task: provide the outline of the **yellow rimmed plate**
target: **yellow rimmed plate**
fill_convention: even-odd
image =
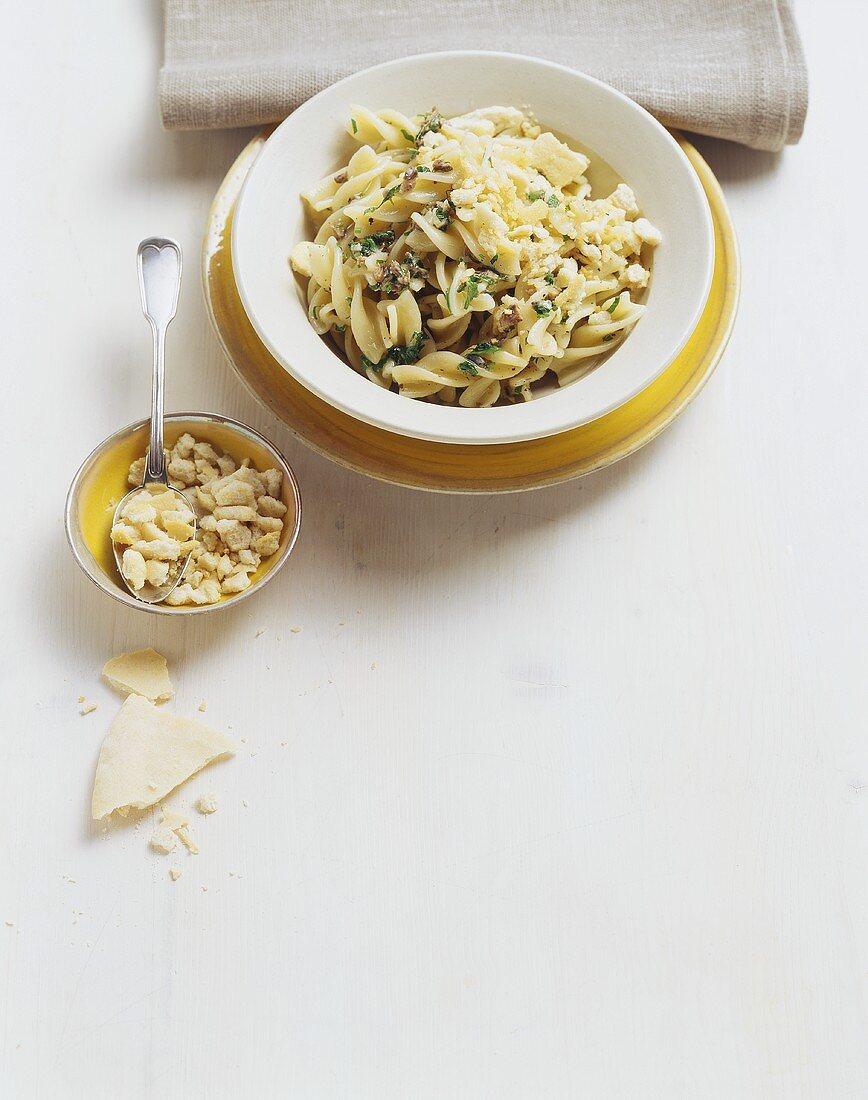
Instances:
[[[202,258],[205,300],[216,331],[227,356],[247,388],[309,447],[349,468],[395,484],[439,492],[515,492],[554,484],[591,473],[628,455],[652,440],[680,414],[711,376],[729,339],[737,310],[740,277],[737,244],[730,216],[717,180],[694,146],[676,134],[708,197],[714,223],[716,258],[710,293],[700,321],[681,353],[651,385],[624,405],[597,420],[555,436],[516,443],[480,445],[445,444],[401,436],[350,417],[309,392],[279,364],[261,342],[243,308],[233,276],[230,232],[234,206],[246,175],[272,129],[267,127],[248,144],[223,180],[210,211]]]

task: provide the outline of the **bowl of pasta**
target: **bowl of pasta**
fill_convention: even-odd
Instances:
[[[259,336],[280,364],[313,393],[346,414],[396,433],[449,444],[499,444],[549,436],[595,420],[628,401],[652,383],[680,352],[698,322],[710,288],[715,242],[708,202],[694,170],[671,134],[646,111],[610,86],[565,67],[518,55],[462,52],[411,57],[362,71],[317,94],[275,129],[248,175],[236,205],[232,226],[233,271],[245,310]]]

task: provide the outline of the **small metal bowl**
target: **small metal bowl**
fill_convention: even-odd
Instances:
[[[232,419],[211,413],[169,414],[164,419],[167,450],[184,431],[230,454],[239,463],[245,456],[257,469],[278,468],[283,474],[282,499],[287,508],[279,549],[253,576],[251,586],[239,594],[228,596],[213,604],[172,606],[145,603],[131,595],[118,574],[110,539],[110,530],[115,506],[128,489],[127,476],[131,461],[145,454],[148,443],[149,420],[142,420],[121,429],[97,446],[83,462],[74,477],[67,496],[65,511],[66,534],[75,560],[91,581],[106,594],[129,607],[154,614],[175,616],[206,613],[232,607],[261,589],[281,568],[295,545],[301,523],[301,498],[294,474],[283,456],[272,443],[252,428]]]

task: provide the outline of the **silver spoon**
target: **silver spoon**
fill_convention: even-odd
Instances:
[[[122,522],[121,513],[130,499],[145,487],[160,486],[162,490],[176,494],[186,510],[192,509],[184,493],[168,485],[163,423],[164,401],[165,346],[166,331],[176,312],[182,269],[181,247],[173,239],[149,238],[140,243],[137,253],[138,272],[143,311],[152,329],[154,345],[150,439],[142,485],[126,494],[115,509],[113,526]],[[177,572],[170,571],[171,582],[159,587],[146,582],[143,588],[136,590],[122,572],[123,551],[128,548],[111,541],[119,575],[128,589],[137,599],[153,604],[162,602],[181,581],[190,559],[190,553],[177,567]],[[193,534],[196,538],[196,521],[192,518]]]

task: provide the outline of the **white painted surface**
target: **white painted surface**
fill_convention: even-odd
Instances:
[[[866,158],[857,82],[868,21],[856,3],[799,4],[814,85],[806,139],[779,159],[703,140],[739,226],[746,275],[740,320],[719,374],[676,426],[635,458],[579,484],[513,498],[433,498],[368,482],[306,452],[243,393],[211,334],[193,268],[210,196],[246,134],[162,134],[155,116],[158,25],[151,5],[16,5],[4,27],[1,122],[5,145],[3,299],[7,303],[2,408],[9,515],[26,515],[25,551],[4,536],[2,768],[0,782],[0,1094],[16,1098],[569,1098],[848,1098],[868,1093],[868,743],[865,736],[865,355],[868,333],[861,268]],[[283,444],[300,477],[308,514],[294,561],[260,599],[203,621],[160,623],[112,604],[79,576],[63,543],[60,509],[73,467],[96,440],[148,410],[149,335],[136,298],[134,245],[150,233],[176,234],[191,261],[170,343],[169,407],[209,406],[253,423]],[[108,655],[151,643],[171,657],[181,711],[208,700],[208,719],[247,741],[236,759],[195,780],[177,804],[213,788],[221,810],[194,823],[203,850],[173,885],[144,828],[98,836],[87,817],[97,747],[118,702],[97,680]],[[78,717],[79,693],[100,702],[96,714]]]

